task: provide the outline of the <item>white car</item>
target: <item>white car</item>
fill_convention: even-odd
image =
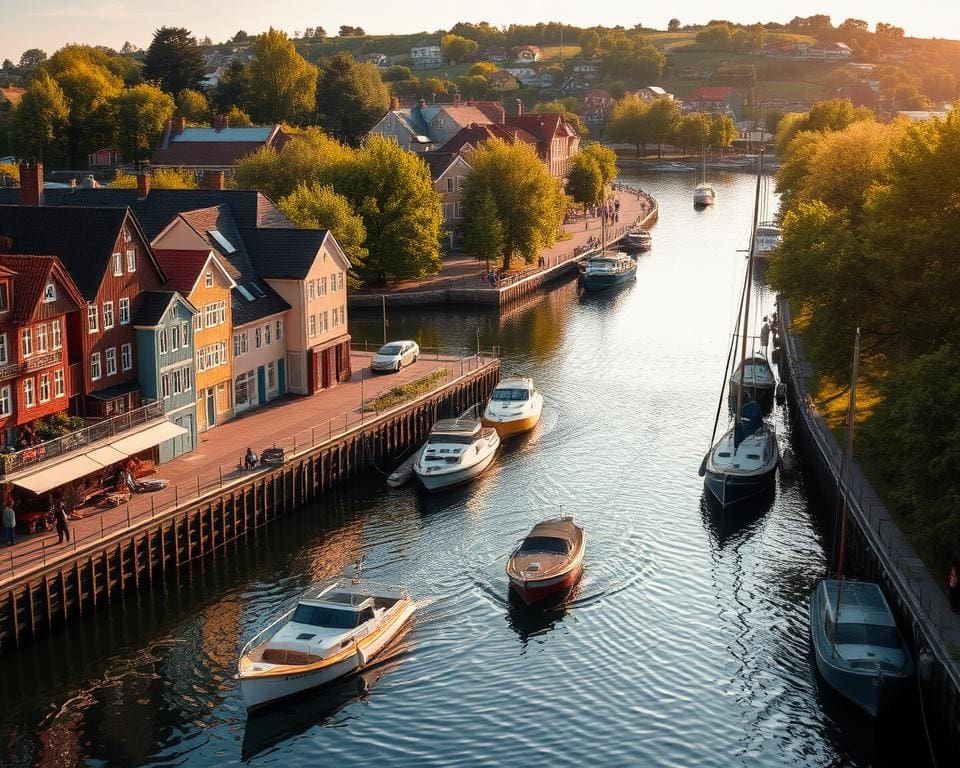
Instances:
[[[370,364],[371,371],[392,371],[396,372],[406,365],[416,362],[420,353],[418,344],[410,340],[390,342],[381,347],[373,357]]]

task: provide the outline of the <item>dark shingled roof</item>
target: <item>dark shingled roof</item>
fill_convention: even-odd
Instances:
[[[108,266],[123,224],[128,212],[126,208],[84,208],[13,206],[0,205],[0,235],[12,238],[11,254],[32,254],[55,255],[60,259],[87,301],[94,300]]]
[[[241,229],[241,235],[247,247],[257,273],[267,278],[300,280],[305,278],[314,262],[328,230],[281,229],[260,230],[254,229]]]
[[[179,295],[176,291],[159,290],[141,292],[137,298],[132,315],[132,322],[135,327],[154,327],[160,325],[164,315],[170,305]],[[184,299],[185,303],[189,306],[189,302]]]
[[[59,264],[58,259],[54,256],[0,254],[0,270],[11,275],[16,275],[12,300],[11,315],[13,321],[17,323],[29,323],[35,315],[44,293],[47,283],[53,280],[57,285],[61,300],[66,299],[76,310],[84,305],[83,299],[71,278]]]
[[[420,154],[426,162],[429,168],[432,180],[436,182],[439,178],[460,154],[457,152],[433,151]]]

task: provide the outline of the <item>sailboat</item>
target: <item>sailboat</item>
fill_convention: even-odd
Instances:
[[[891,609],[877,583],[843,578],[847,525],[846,495],[841,494],[842,516],[835,578],[822,578],[810,596],[810,630],[817,667],[824,679],[839,693],[874,718],[905,688],[913,673],[913,663],[909,652],[898,630]],[[844,456],[844,472],[843,489],[850,489],[860,335],[857,329],[851,378],[846,449]]]
[[[703,134],[701,137],[701,151],[702,159],[701,166],[700,183],[695,187],[694,194],[694,208],[703,208],[715,204],[716,200],[716,194],[714,188],[706,182],[706,154]]]
[[[764,420],[760,404],[753,400],[746,401],[743,376],[738,385],[734,424],[706,454],[700,468],[706,490],[724,509],[764,492],[772,486],[779,461],[779,449],[774,428]],[[738,319],[736,332],[730,350],[731,357],[738,335],[741,341],[739,370],[743,371],[747,361],[747,345],[752,273],[754,261],[755,238],[751,236],[751,243],[741,300],[742,320]],[[757,181],[756,194],[751,233],[755,231],[758,212],[763,160],[761,152]],[[717,419],[719,419],[720,405],[718,405]]]

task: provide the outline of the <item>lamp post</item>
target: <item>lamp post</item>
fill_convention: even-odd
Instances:
[[[383,344],[387,344],[387,320],[386,311],[385,294],[381,294],[382,304],[382,312],[383,334]]]

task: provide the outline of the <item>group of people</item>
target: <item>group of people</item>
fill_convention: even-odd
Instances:
[[[49,514],[52,518],[58,534],[58,543],[70,542],[70,528],[67,508],[63,499],[56,500],[51,496],[49,502]],[[17,521],[16,514],[12,501],[8,500],[3,503],[2,521],[4,540],[9,545],[14,545],[16,541],[15,536]]]

